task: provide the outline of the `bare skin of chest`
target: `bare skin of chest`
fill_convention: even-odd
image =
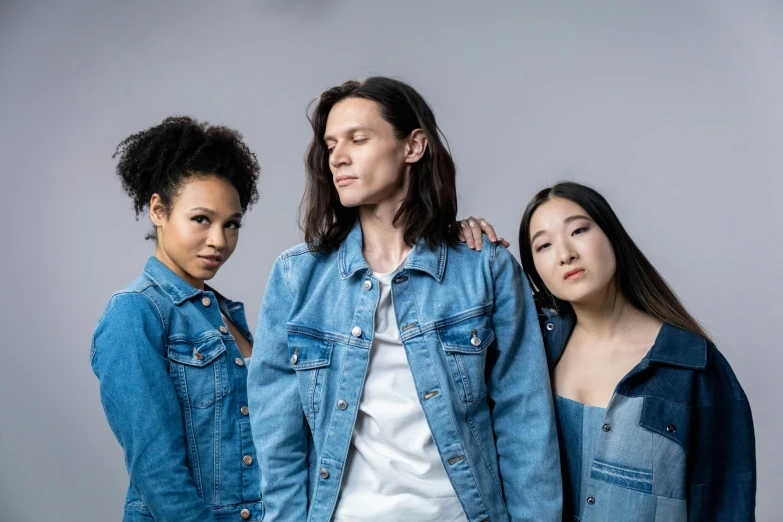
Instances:
[[[661,323],[657,321],[631,335],[620,335],[608,340],[600,338],[575,330],[552,374],[552,384],[554,392],[561,396],[584,404],[601,407],[607,407],[619,382],[646,356],[653,344]]]
[[[252,353],[252,346],[236,327],[225,315],[221,314],[227,327],[234,338],[235,342],[241,353],[244,358],[250,357]]]

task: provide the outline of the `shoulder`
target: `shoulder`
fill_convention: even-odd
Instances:
[[[165,296],[154,280],[143,273],[124,288],[113,293],[109,300],[99,323],[109,320],[115,321],[126,320],[131,320],[135,317],[146,316],[159,319],[161,324],[166,323],[164,319],[167,315],[166,304],[167,300],[161,297]]]
[[[514,265],[519,266],[519,264],[509,250],[500,243],[494,243],[489,240],[486,235],[482,235],[482,247],[481,251],[470,249],[465,242],[461,242],[448,246],[449,254],[449,258],[455,258],[467,263],[478,264],[485,263],[491,266],[498,265]]]
[[[706,365],[698,377],[699,406],[709,406],[719,403],[734,401],[748,401],[745,393],[729,362],[721,351],[709,340],[705,339],[706,347]]]

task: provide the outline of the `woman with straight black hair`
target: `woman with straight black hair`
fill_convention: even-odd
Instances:
[[[519,265],[503,246],[486,242],[479,253],[458,242],[456,169],[429,106],[415,89],[397,79],[374,77],[329,88],[318,98],[312,117],[313,137],[307,155],[307,187],[301,210],[306,243],[284,252],[276,262],[266,288],[256,336],[263,348],[255,350],[248,380],[251,420],[262,477],[261,490],[268,519],[316,522],[370,520],[442,521],[522,520],[554,522],[561,518],[561,481],[553,403],[540,331],[530,288]]]
[[[541,311],[559,431],[564,489],[564,521],[684,521],[737,522],[754,520],[756,480],[754,429],[749,403],[729,364],[627,233],[606,199],[593,189],[575,182],[561,182],[536,194],[525,210],[519,230],[521,261],[536,291],[536,300]]]

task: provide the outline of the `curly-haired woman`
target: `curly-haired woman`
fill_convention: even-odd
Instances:
[[[230,301],[206,284],[236,249],[243,214],[258,198],[256,186],[260,167],[237,131],[176,116],[125,139],[117,149],[119,177],[127,194],[132,198],[137,217],[147,208],[155,229],[146,237],[155,241],[155,252],[137,279],[112,296],[94,332],[91,351],[91,365],[100,382],[100,396],[110,426],[124,450],[130,481],[123,521],[177,521],[262,520],[263,510],[258,487],[260,480],[249,424],[246,387],[247,362],[253,346],[242,303]]]

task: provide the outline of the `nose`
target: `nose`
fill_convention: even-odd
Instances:
[[[579,255],[569,242],[565,241],[561,246],[559,252],[560,264],[561,266],[570,264],[579,258]]]
[[[206,241],[206,245],[215,249],[219,251],[223,250],[226,246],[227,242],[225,236],[225,228],[221,226],[213,226],[210,230],[209,234]]]
[[[329,157],[329,163],[332,168],[336,169],[343,166],[350,165],[351,161],[346,148],[341,141],[340,143],[335,144]]]

